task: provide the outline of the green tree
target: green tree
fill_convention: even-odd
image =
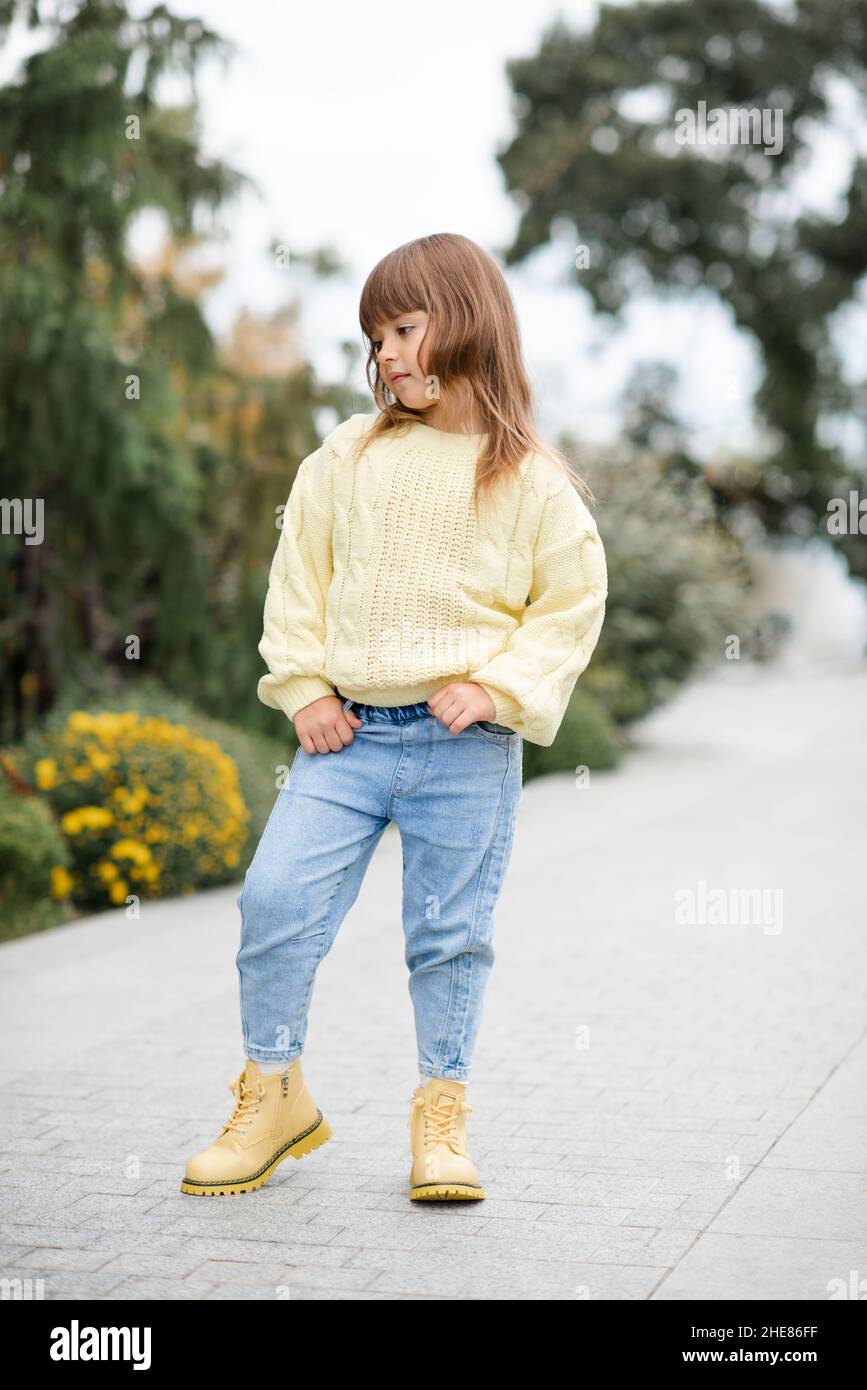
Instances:
[[[159,107],[154,90],[162,74],[179,68],[192,74],[205,56],[221,50],[221,41],[196,20],[176,20],[162,5],[135,21],[124,4],[93,0],[53,26],[53,42],[26,60],[21,78],[0,91],[0,154],[4,186],[0,208],[0,459],[5,497],[43,499],[45,538],[41,544],[21,544],[21,536],[3,536],[3,602],[4,730],[20,733],[29,716],[50,707],[59,677],[82,649],[117,658],[124,634],[141,632],[137,620],[153,608],[174,608],[178,620],[164,640],[158,660],[169,665],[179,644],[198,638],[184,626],[184,608],[203,601],[203,567],[194,532],[200,489],[193,450],[178,436],[178,363],[192,376],[213,369],[213,344],[196,305],[164,285],[147,287],[127,255],[126,239],[131,220],[144,209],[160,209],[177,237],[192,235],[194,214],[202,205],[214,210],[241,186],[240,176],[200,155],[194,107]],[[17,6],[0,3],[0,26],[6,30]],[[30,24],[45,23],[42,6],[28,5]]]
[[[62,684],[80,684],[84,693],[120,684],[134,671],[149,671],[217,716],[267,718],[255,699],[263,594],[276,538],[273,516],[291,486],[291,466],[318,443],[314,414],[320,405],[342,405],[345,392],[317,386],[307,365],[297,359],[280,374],[250,363],[250,348],[224,363],[198,304],[204,281],[182,263],[227,202],[253,181],[201,152],[194,84],[203,61],[229,57],[232,48],[195,18],[177,18],[163,4],[134,19],[126,4],[103,0],[51,6],[0,0],[0,38],[19,10],[46,29],[46,48],[27,59],[18,78],[0,91],[0,496],[44,504],[44,541],[31,545],[18,533],[0,535],[0,742],[16,739],[53,705]],[[128,251],[129,226],[143,210],[160,213],[168,229],[167,249],[155,267],[135,263]],[[160,104],[159,78],[177,73],[189,79],[191,98],[178,107]],[[140,638],[140,660],[127,660],[127,638]],[[291,323],[255,329],[291,335]],[[333,257],[324,256],[319,274],[334,270]]]
[[[602,5],[593,30],[577,34],[560,20],[546,33],[533,57],[508,63],[508,73],[515,95],[517,133],[498,158],[507,183],[523,208],[517,233],[503,254],[509,265],[522,260],[568,225],[590,258],[574,275],[598,311],[616,316],[639,288],[675,292],[705,289],[717,294],[758,347],[763,369],[755,404],[767,428],[769,449],[755,478],[752,500],[770,532],[803,532],[825,523],[828,499],[857,484],[838,448],[828,442],[827,427],[845,418],[866,422],[864,383],[848,384],[832,335],[834,316],[854,299],[867,266],[867,163],[852,145],[852,166],[841,218],[794,210],[793,185],[808,166],[815,127],[833,123],[833,83],[846,84],[863,111],[867,82],[867,8],[862,0],[795,0],[786,10],[747,0],[667,0],[623,6]],[[701,100],[707,108],[782,110],[784,141],[775,156],[753,143],[679,144],[675,122],[680,111],[696,112]],[[867,547],[861,537],[841,540],[854,571],[867,575]],[[717,479],[720,496],[727,496],[727,480]],[[738,486],[730,500],[743,500]]]

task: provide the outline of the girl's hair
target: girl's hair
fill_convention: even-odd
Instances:
[[[359,443],[359,448],[425,417],[425,412],[403,407],[381,378],[373,345],[377,324],[413,310],[423,309],[430,317],[424,340],[430,335],[426,366],[427,379],[458,408],[477,406],[489,437],[478,459],[473,500],[492,491],[504,475],[518,476],[520,463],[531,449],[547,456],[561,469],[583,497],[592,499],[592,493],[563,454],[546,446],[536,433],[531,388],[521,355],[520,332],[514,306],[505,278],[493,257],[471,240],[459,234],[441,233],[416,239],[397,248],[378,261],[366,280],[360,300],[359,319],[369,349],[365,373],[380,413]]]

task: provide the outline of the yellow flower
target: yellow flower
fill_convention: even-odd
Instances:
[[[65,815],[60,817],[61,827],[66,835],[77,835],[79,830],[100,830],[114,822],[114,816],[103,806],[79,806],[74,810],[69,810]]]
[[[44,758],[37,761],[35,768],[37,784],[40,789],[45,790],[52,788],[57,782],[57,766],[53,758]]]
[[[124,880],[119,878],[112,883],[109,889],[109,895],[112,901],[119,904],[124,902],[129,890],[127,884]]]
[[[92,744],[87,746],[86,753],[91,765],[99,772],[105,772],[107,768],[112,764],[109,755],[95,745]]]
[[[114,818],[111,812],[105,808],[94,806],[83,806],[66,813],[61,819],[61,826],[64,832],[71,835],[78,833],[82,828],[93,829],[105,828],[113,823]]]
[[[147,846],[130,839],[122,839],[112,846],[110,853],[114,858],[127,858],[140,865],[149,863],[151,859],[151,853]]]
[[[123,786],[118,786],[111,793],[113,799],[117,801],[127,815],[135,815],[140,811],[149,799],[149,793],[146,788],[140,786],[133,791]]]
[[[54,898],[65,899],[69,897],[73,881],[65,866],[54,866],[51,871],[51,893]]]

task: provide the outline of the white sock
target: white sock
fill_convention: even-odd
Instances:
[[[263,1062],[256,1059],[247,1059],[255,1062],[261,1074],[273,1074],[287,1069],[294,1065],[294,1061]]]

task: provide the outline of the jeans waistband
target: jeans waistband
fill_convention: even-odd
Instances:
[[[344,712],[350,708],[364,721],[401,724],[415,721],[419,719],[433,717],[426,701],[407,705],[391,706],[381,706],[364,704],[345,698],[339,690],[335,690],[336,695],[343,700]]]

